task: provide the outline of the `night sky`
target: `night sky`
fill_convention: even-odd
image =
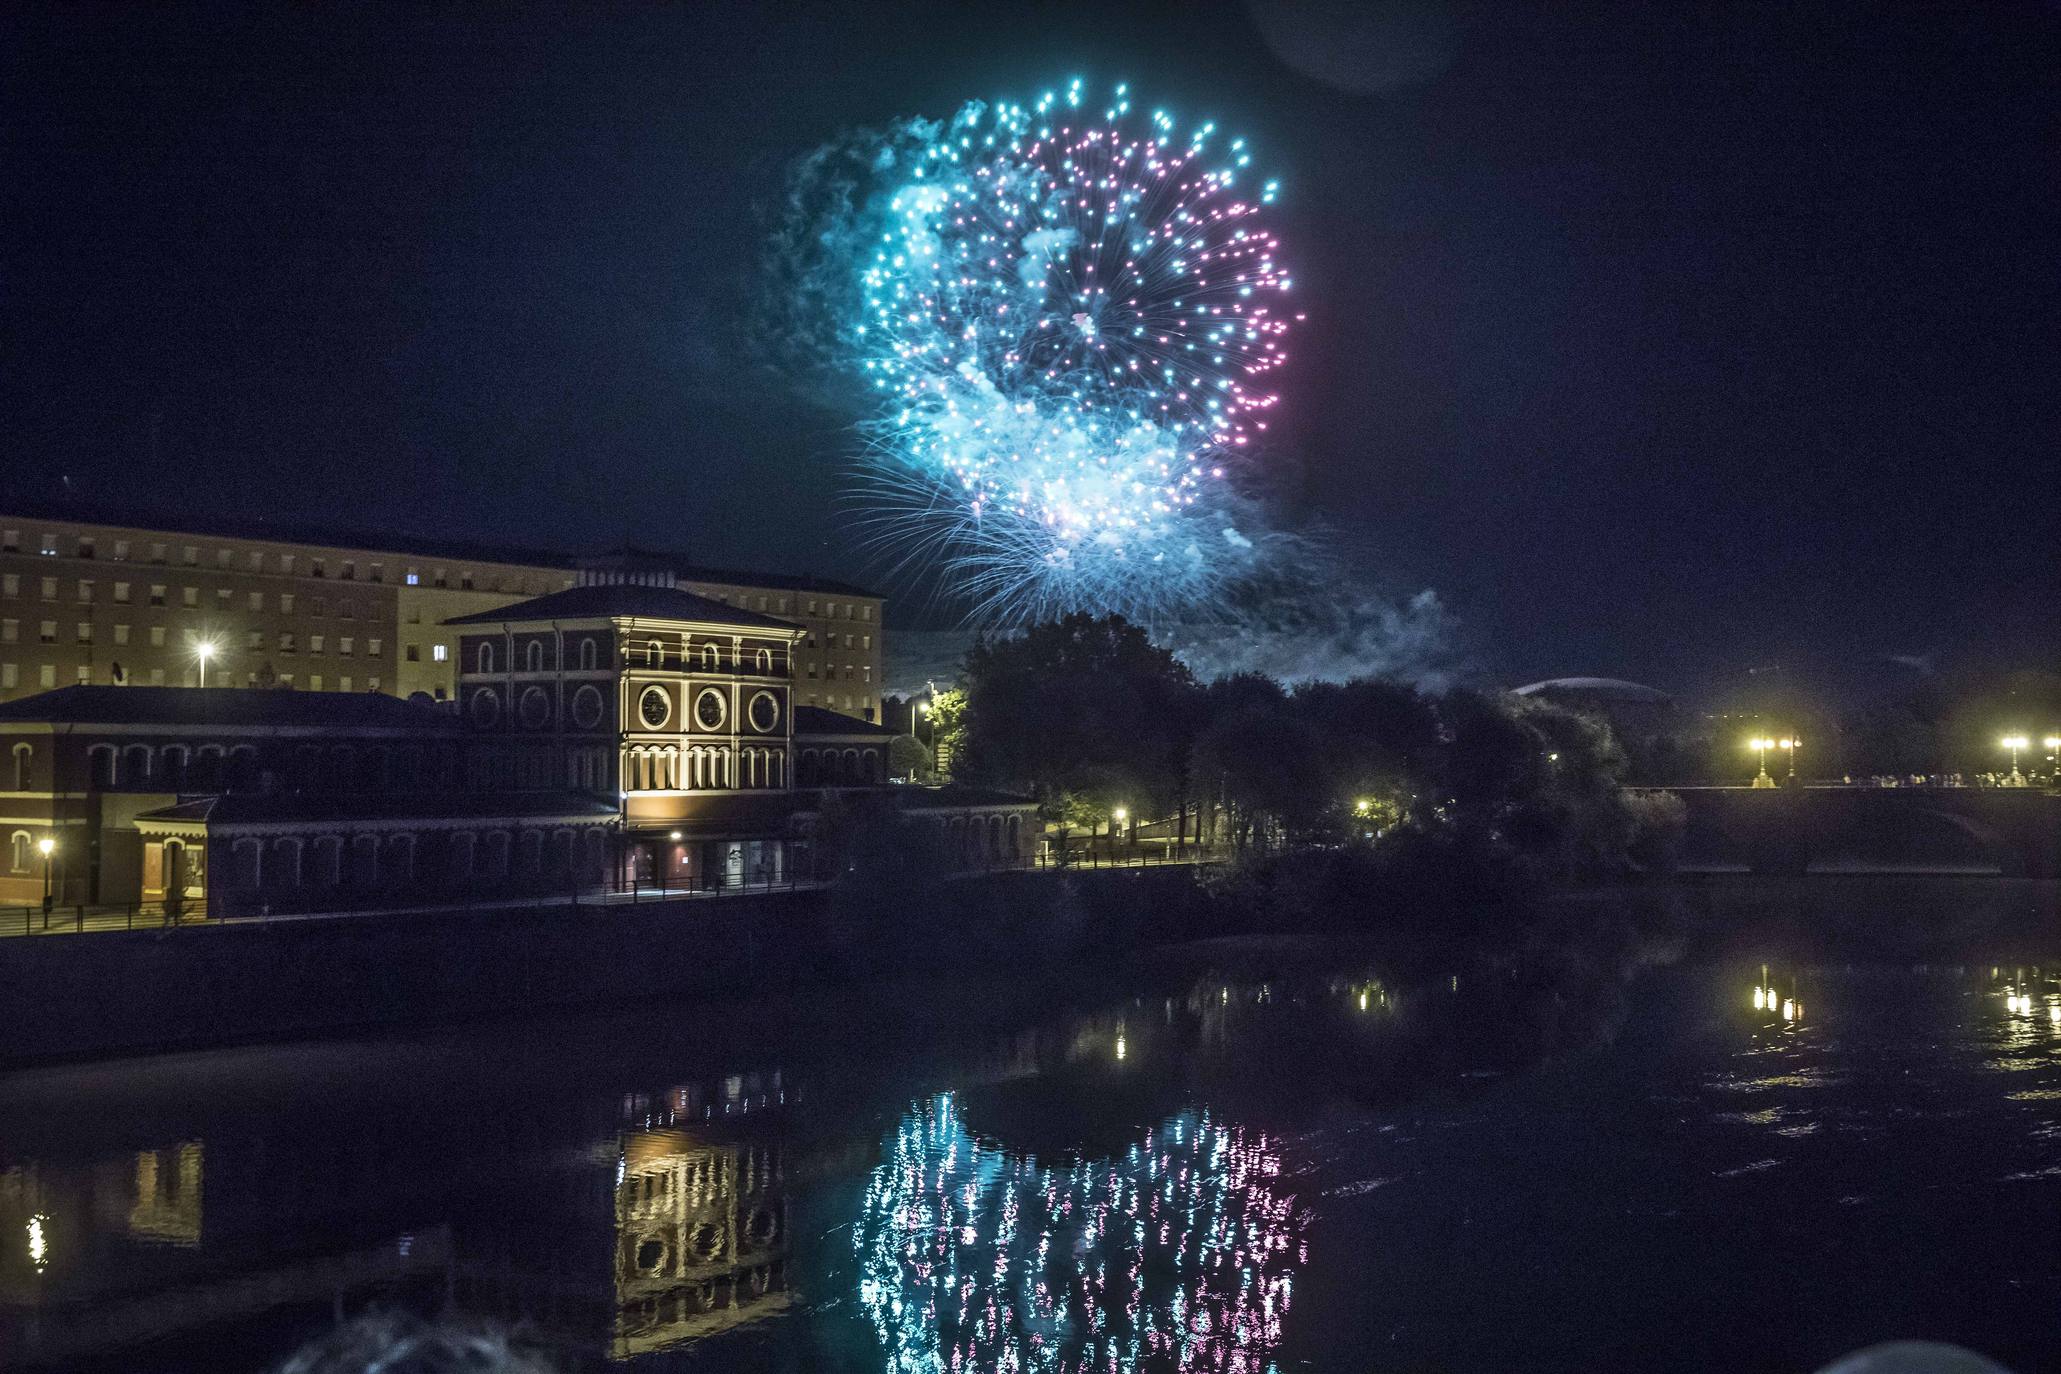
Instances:
[[[1484,671],[1506,680],[1591,671],[1686,688],[1768,662],[1860,663],[1877,654],[2050,667],[2058,653],[2055,465],[2061,441],[2061,7],[2046,5],[1402,5],[1358,33],[1338,24],[1358,6],[1237,5],[695,5],[600,8],[10,5],[0,20],[0,450],[8,491],[45,493],[60,474],[88,497],[546,546],[662,545],[704,562],[861,576],[838,479],[852,420],[749,364],[745,326],[787,163],[846,128],[1089,78],[1243,132],[1284,191],[1280,224],[1311,321],[1296,339],[1274,442],[1292,507],[1335,528],[1363,574],[1400,594],[1435,587]]]

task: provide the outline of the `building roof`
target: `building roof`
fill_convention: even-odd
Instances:
[[[458,724],[451,714],[438,708],[377,693],[320,692],[269,688],[77,685],[49,690],[0,705],[0,722],[16,721],[61,724],[88,724],[305,727],[312,728],[374,728],[454,730]]]
[[[794,708],[794,733],[798,736],[859,736],[890,738],[900,733],[892,728],[817,706],[799,705]]]
[[[618,807],[586,794],[563,791],[515,791],[488,793],[332,793],[222,794],[139,813],[138,820],[200,822],[215,826],[290,823],[329,823],[458,820],[614,819]]]
[[[762,629],[800,630],[795,623],[676,589],[620,583],[578,586],[497,608],[450,619],[443,623],[453,626],[605,618],[634,618],[720,624]]]
[[[1529,695],[1548,693],[1576,694],[1630,702],[1665,703],[1673,700],[1670,695],[1655,688],[1624,680],[1599,677],[1566,677],[1541,681],[1512,689],[1515,695]]]

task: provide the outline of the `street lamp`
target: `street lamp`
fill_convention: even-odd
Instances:
[[[2048,756],[2050,784],[2061,781],[2061,735],[2047,735],[2042,742]]]
[[[1755,737],[1748,742],[1748,747],[1756,753],[1758,761],[1758,771],[1751,784],[1754,789],[1773,788],[1776,784],[1766,768],[1767,751],[1777,746],[1773,739],[1762,737]]]
[[[935,722],[931,719],[930,740],[927,750],[932,765],[933,783],[936,779],[937,768]],[[929,699],[918,703],[916,708],[919,718],[930,718],[933,713],[933,705]],[[918,743],[923,743],[919,735]]]
[[[202,640],[194,644],[194,652],[198,665],[198,686],[205,688],[208,663],[217,650],[214,641]]]
[[[2021,787],[2026,785],[2026,781],[2019,770],[2019,757],[2021,752],[2029,746],[2029,739],[2024,734],[2014,734],[2002,738],[1999,745],[2010,752],[2012,764],[2011,772],[2004,786]]]
[[[44,861],[44,888],[42,902],[42,908],[46,921],[53,910],[54,902],[52,886],[52,859],[57,844],[53,838],[46,836],[38,841],[37,848]]]
[[[1129,813],[1126,807],[1120,805],[1113,808],[1111,814],[1111,827],[1110,832],[1113,846],[1117,831],[1128,819]]]
[[[1788,776],[1793,783],[1796,777],[1796,755],[1801,740],[1792,737],[1779,740],[1778,745],[1788,756]]]

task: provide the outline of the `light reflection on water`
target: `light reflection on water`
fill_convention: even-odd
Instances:
[[[1264,1134],[1216,1121],[1203,1111],[1180,1112],[1117,1157],[1046,1164],[983,1144],[970,1134],[950,1093],[912,1109],[895,1134],[888,1158],[871,1173],[854,1239],[859,1296],[891,1370],[922,1374],[943,1370],[1051,1371],[1193,1369],[1249,1373],[1265,1368],[1291,1304],[1295,1271],[1307,1258],[1294,1195],[1285,1188],[1278,1145]]]
[[[1917,1331],[1981,1344],[1977,1312],[2020,1348],[2061,1333],[2061,1285],[2038,1238],[2061,1197],[2061,990],[2050,969],[1892,970],[1755,963],[1682,971],[1648,985],[1640,1015],[1621,1021],[1608,981],[1526,984],[1513,970],[1437,976],[1413,991],[1358,975],[1161,987],[1109,1005],[892,1049],[805,1038],[760,1051],[749,1034],[677,1074],[608,1021],[589,1047],[561,1051],[543,1031],[488,1066],[479,1033],[456,1037],[448,1077],[416,1080],[416,1043],[352,1050],[346,1067],[318,1072],[286,1053],[263,1063],[297,1092],[254,1113],[234,1071],[209,1082],[210,1057],[136,1070],[136,1096],[160,1073],[194,1073],[193,1093],[145,1110],[86,1070],[93,1106],[59,1143],[19,1152],[0,1080],[0,1366],[20,1366],[32,1326],[50,1368],[62,1347],[157,1371],[256,1368],[289,1336],[376,1301],[522,1321],[577,1367],[627,1362],[647,1370],[849,1368],[920,1374],[997,1371],[1358,1369],[1375,1349],[1403,1368],[1598,1368],[1554,1351],[1627,1349],[1689,1329],[1657,1276],[1685,1253],[1727,1275],[1695,1308],[1711,1369],[1741,1366],[1727,1330],[1791,1343],[1801,1370],[1814,1340],[1862,1344],[1871,1303]],[[1920,1280],[1941,1267],[1977,1276],[1966,1293]],[[1536,1069],[1518,1053],[1545,1031],[1555,1059]]]

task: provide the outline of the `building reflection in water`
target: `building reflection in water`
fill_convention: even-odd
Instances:
[[[905,1116],[882,1163],[871,1173],[855,1238],[860,1297],[892,1371],[963,1369],[1064,1371],[1100,1369],[1265,1370],[1292,1299],[1294,1275],[1306,1259],[1301,1214],[1283,1185],[1280,1155],[1271,1139],[1192,1110],[1175,1115],[1120,1157],[1052,1165],[1002,1152],[971,1137],[949,1092],[930,1100]]]
[[[610,1354],[622,1361],[780,1313],[787,1307],[787,1238],[783,1142],[765,1126],[785,1096],[777,1073],[726,1078],[714,1100],[695,1086],[668,1091],[662,1118],[646,1113],[637,1127],[622,1132],[614,1200],[616,1321]],[[635,1098],[625,1106],[633,1116],[644,1103]]]

